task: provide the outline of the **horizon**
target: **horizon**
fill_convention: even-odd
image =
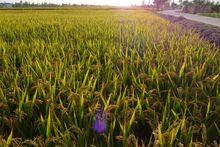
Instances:
[[[65,4],[72,4],[83,5],[81,4],[88,5],[100,5],[117,6],[126,6],[137,5],[141,5],[143,1],[143,0],[119,0],[121,1],[115,0],[23,0],[23,2],[28,1],[26,2],[38,4],[39,3],[43,3],[60,4],[58,5]],[[0,3],[17,3],[21,1],[22,0],[0,0]],[[153,4],[153,1],[155,0],[144,0],[145,2],[146,6],[147,5]],[[179,0],[169,0],[172,2],[179,3]],[[220,0],[209,0],[215,2],[220,2]],[[189,0],[191,1],[193,0]]]

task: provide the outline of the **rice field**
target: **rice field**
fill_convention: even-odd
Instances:
[[[184,29],[180,26],[172,24],[153,13],[145,10],[107,9],[97,9],[81,8],[83,9],[53,10],[0,10],[0,145],[5,146],[102,146],[162,146],[219,146],[220,140],[220,49],[202,39],[193,31]]]

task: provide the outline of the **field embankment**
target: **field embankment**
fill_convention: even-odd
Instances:
[[[220,13],[200,13],[199,15],[207,16],[216,18],[220,18]]]
[[[167,15],[161,14],[159,15],[166,19],[172,23],[176,24],[180,24],[181,25],[187,29],[189,29],[199,34],[201,38],[202,38],[209,41],[209,42],[214,44],[218,47],[220,47],[220,27],[218,27],[201,23],[185,19],[184,17],[178,17]]]

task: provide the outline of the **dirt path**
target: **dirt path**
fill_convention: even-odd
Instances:
[[[211,25],[220,27],[220,18],[215,18],[203,16],[200,16],[195,14],[181,13],[177,11],[179,10],[166,10],[164,11],[163,11],[158,12],[162,14],[169,15],[179,17],[181,16],[187,19],[203,23]]]

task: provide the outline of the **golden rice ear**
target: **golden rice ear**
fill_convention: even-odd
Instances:
[[[2,135],[0,135],[0,144],[4,144],[2,143],[6,140],[4,140]]]
[[[200,37],[192,28],[191,24],[185,23],[190,29],[177,25],[180,20],[184,23],[183,18],[174,18],[174,24],[143,8],[119,8],[90,6],[60,7],[36,8],[6,10],[0,9],[0,146],[24,146],[25,144],[35,146],[102,146],[106,147],[115,146],[191,146],[195,145],[210,146],[218,144],[220,132],[219,123],[219,101],[219,64],[220,59],[219,48]],[[219,34],[210,34],[205,27],[203,36],[219,40]],[[215,33],[220,29],[213,29]]]

